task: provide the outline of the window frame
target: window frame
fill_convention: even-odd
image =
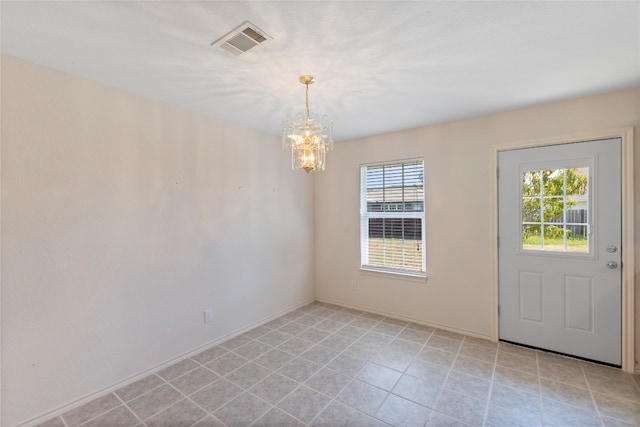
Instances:
[[[416,278],[427,278],[426,239],[426,204],[424,162],[423,158],[408,159],[362,164],[360,166],[360,265],[360,271],[390,274],[396,276],[406,276]],[[381,266],[369,264],[369,222],[371,218],[390,219],[419,219],[421,227],[421,237],[420,242],[422,249],[421,270],[416,270],[401,268],[394,266]],[[372,168],[414,165],[419,163],[421,167],[422,189],[422,200],[417,201],[422,203],[422,211],[409,211],[409,212],[393,210],[369,211],[367,201],[367,171]],[[401,188],[403,193],[406,188],[403,175]],[[403,252],[406,243],[402,242]],[[406,203],[403,196],[402,203]],[[416,202],[412,199],[409,203]],[[407,226],[403,225],[403,229]]]

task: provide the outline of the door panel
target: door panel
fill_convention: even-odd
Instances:
[[[501,339],[616,365],[621,365],[621,168],[621,139],[610,139],[499,152],[499,251],[499,335]]]

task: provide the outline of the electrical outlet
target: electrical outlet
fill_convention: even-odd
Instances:
[[[204,312],[204,322],[207,323],[211,322],[213,319],[213,310],[211,309],[206,309]]]
[[[357,282],[354,280],[353,279],[351,286],[352,284],[351,288],[352,286],[352,290],[357,290]]]

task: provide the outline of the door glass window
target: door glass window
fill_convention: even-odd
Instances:
[[[572,168],[531,170],[522,172],[522,231],[521,246],[523,250],[582,253],[589,253],[589,215],[589,167]]]

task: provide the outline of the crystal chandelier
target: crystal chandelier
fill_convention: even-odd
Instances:
[[[325,169],[326,153],[333,147],[332,124],[326,115],[319,117],[309,112],[309,84],[315,83],[315,78],[311,75],[303,75],[299,77],[299,82],[306,85],[306,115],[299,113],[295,117],[287,116],[283,123],[283,149],[291,148],[292,169],[301,169],[306,171],[307,173]]]

